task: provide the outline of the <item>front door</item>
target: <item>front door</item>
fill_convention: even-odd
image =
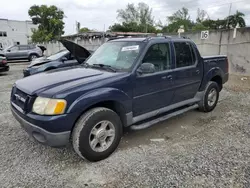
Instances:
[[[142,63],[150,63],[154,65],[155,69],[155,73],[143,74],[137,74],[135,81],[133,93],[133,115],[136,116],[149,112],[162,108],[170,104],[172,100],[174,91],[173,92],[173,88],[172,69],[171,71],[172,63],[170,53],[170,47],[169,43],[157,43],[159,44],[154,44],[149,47],[145,56]]]
[[[14,59],[18,59],[18,46],[14,46],[10,48],[6,51],[5,55],[8,60]]]
[[[200,86],[202,80],[203,72],[203,65],[198,59],[197,50],[195,50],[194,46],[189,42],[174,42],[175,56],[175,69],[173,70],[173,74],[175,90],[173,102],[174,103],[182,102],[183,101],[194,98],[194,97],[198,90]]]

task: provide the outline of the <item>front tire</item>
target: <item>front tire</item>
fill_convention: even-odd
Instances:
[[[213,81],[209,81],[207,85],[205,90],[202,99],[199,104],[199,110],[205,112],[209,112],[213,110],[216,106],[219,98],[219,87],[217,83]]]
[[[118,115],[113,111],[109,109],[101,107],[90,109],[90,110],[83,114],[76,123],[72,133],[72,141],[73,147],[76,153],[81,157],[90,161],[97,161],[102,160],[106,158],[113,153],[118,146],[122,136],[122,124],[120,119]]]
[[[31,54],[28,59],[30,62],[37,58],[39,56],[35,54]]]

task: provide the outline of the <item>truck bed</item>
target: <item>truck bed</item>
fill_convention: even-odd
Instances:
[[[222,78],[221,82],[223,82],[220,84],[223,84],[228,81],[228,74],[229,70],[228,60],[226,55],[217,55],[215,56],[203,56],[204,74],[205,74],[203,78],[208,79],[208,80],[203,80],[203,83],[201,88],[204,89],[205,85],[205,84],[210,79],[210,75],[217,75],[221,77]]]

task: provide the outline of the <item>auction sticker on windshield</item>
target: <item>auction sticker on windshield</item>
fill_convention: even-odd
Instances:
[[[132,51],[139,50],[139,45],[135,45],[133,46],[129,46],[123,47],[121,51]]]

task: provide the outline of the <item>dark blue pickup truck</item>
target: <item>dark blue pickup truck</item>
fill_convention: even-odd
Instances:
[[[81,157],[91,161],[101,160],[109,156],[117,147],[120,141],[124,128],[129,126],[134,129],[142,129],[169,118],[192,109],[199,109],[204,112],[212,111],[216,105],[224,83],[228,80],[228,62],[226,56],[201,57],[195,44],[189,39],[165,37],[149,37],[147,38],[128,38],[112,39],[104,44],[88,58],[81,67],[54,70],[39,74],[16,81],[13,87],[11,95],[11,105],[12,113],[29,135],[37,141],[43,144],[56,147],[72,142],[74,149]],[[66,44],[66,48],[77,56],[83,55],[80,50],[76,51]]]

